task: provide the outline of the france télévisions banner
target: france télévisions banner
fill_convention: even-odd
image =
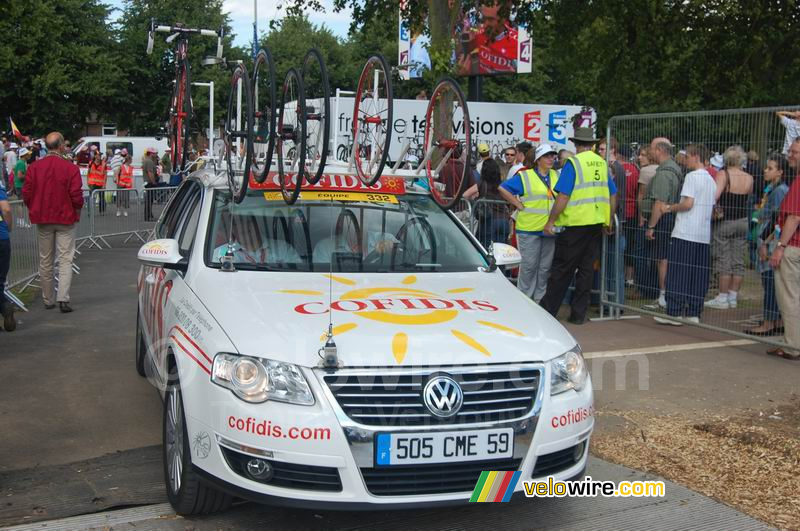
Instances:
[[[490,75],[532,73],[532,40],[525,27],[517,24],[505,16],[499,2],[493,6],[473,7],[460,14],[453,28],[453,38],[455,46],[454,61],[459,75]],[[431,66],[429,52],[430,39],[426,32],[412,31],[407,20],[402,18],[402,2],[399,26],[399,54],[398,61],[401,79],[420,78],[423,71]]]
[[[488,144],[493,156],[499,156],[503,149],[523,141],[528,141],[534,144],[548,143],[558,150],[563,148],[574,151],[574,146],[568,139],[574,135],[574,123],[581,127],[594,127],[596,116],[592,109],[580,106],[539,104],[469,102],[471,142],[474,147],[481,143]],[[424,137],[427,100],[394,99],[393,110],[392,138],[389,155],[389,160],[397,160],[405,143],[410,145],[409,154],[406,158],[423,160],[424,156]],[[336,114],[331,133],[337,156],[341,160],[346,160],[352,149],[352,123],[354,98],[339,98],[338,105],[331,101]],[[456,121],[453,125],[457,132],[461,130],[462,124]]]

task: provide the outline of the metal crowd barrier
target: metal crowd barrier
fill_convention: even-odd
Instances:
[[[144,243],[156,220],[171,196],[178,187],[164,187],[145,188],[143,194],[135,189],[98,189],[85,192],[86,201],[79,221],[76,225],[76,262],[82,247],[102,249],[113,248],[111,237],[123,237],[123,245],[134,239]],[[11,235],[11,265],[5,288],[5,295],[21,309],[25,311],[25,306],[11,290],[22,292],[31,287],[37,287],[39,263],[37,228],[29,220],[27,208],[21,200],[10,201],[13,220]],[[80,274],[80,266],[74,262],[73,267],[74,274]]]
[[[674,315],[680,299],[681,310],[675,321],[783,347],[779,326],[773,326],[773,335],[755,336],[744,332],[766,320],[775,321],[772,286],[765,278],[765,264],[757,256],[762,226],[759,218],[765,190],[764,169],[770,156],[784,153],[791,138],[775,112],[800,108],[795,106],[704,112],[650,114],[614,117],[609,121],[606,137],[615,137],[620,146],[627,146],[634,156],[630,162],[637,163],[638,148],[649,146],[654,137],[667,137],[674,146],[674,159],[682,168],[681,187],[686,173],[684,149],[690,144],[702,144],[711,150],[713,156],[705,165],[722,162],[722,156],[729,148],[740,146],[745,156],[741,166],[753,179],[753,190],[731,215],[735,218],[709,222],[710,227],[694,227],[692,230],[711,229],[711,242],[701,251],[689,251],[684,239],[671,239],[674,217],[658,228],[657,242],[644,238],[648,220],[642,226],[638,216],[605,242],[602,266],[603,290],[600,300],[614,318],[620,318],[622,311],[661,318],[666,316],[665,302],[672,300],[671,310]],[[800,319],[800,315],[782,315],[783,322]],[[658,272],[659,262],[666,273],[666,283]],[[713,209],[711,204],[696,204],[693,208]],[[736,150],[730,150],[728,161],[736,160]],[[794,172],[789,170],[783,182],[788,182]],[[699,313],[699,322],[689,318]],[[707,256],[698,261],[698,256],[707,252]],[[727,295],[720,292],[727,287]]]

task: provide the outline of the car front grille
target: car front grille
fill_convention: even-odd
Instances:
[[[229,466],[237,474],[248,479],[272,486],[302,490],[337,492],[342,490],[341,479],[337,468],[306,465],[290,463],[259,458],[237,452],[228,448],[222,447],[223,454]],[[271,477],[265,480],[257,479],[247,472],[247,462],[253,459],[261,459],[269,464],[273,472]]]
[[[393,427],[401,426],[441,425],[486,422],[498,422],[514,420],[525,416],[533,408],[541,381],[541,367],[527,365],[510,368],[486,366],[478,370],[463,368],[426,370],[342,371],[324,375],[323,379],[345,414],[354,421],[364,425]],[[450,418],[435,417],[424,404],[422,393],[428,379],[438,375],[449,376],[461,385],[464,397],[460,412]]]
[[[394,496],[450,493],[457,492],[470,492],[474,489],[481,474],[484,470],[499,471],[517,471],[521,463],[521,459],[498,460],[429,465],[380,468],[360,468],[362,476],[370,493],[377,496]]]

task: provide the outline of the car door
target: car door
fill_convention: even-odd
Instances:
[[[165,357],[170,325],[174,312],[170,302],[187,290],[184,281],[184,273],[158,266],[144,265],[141,270],[140,297],[140,309],[144,331],[149,346],[148,350],[153,357],[162,378],[166,376],[163,372],[163,361]],[[155,228],[155,237],[174,239],[178,241],[183,256],[188,264],[195,236],[203,190],[201,185],[195,181],[188,181],[182,185],[168,206],[166,212]]]

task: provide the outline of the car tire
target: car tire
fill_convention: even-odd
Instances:
[[[173,365],[170,369],[164,400],[162,430],[162,454],[164,469],[164,476],[168,499],[171,505],[179,515],[204,515],[228,509],[232,502],[232,497],[204,483],[192,468],[190,448],[184,413],[181,391],[177,374],[177,368]]]
[[[135,360],[136,372],[142,377],[146,377],[145,368],[146,345],[141,325],[139,309],[137,308],[136,340],[135,355]]]

